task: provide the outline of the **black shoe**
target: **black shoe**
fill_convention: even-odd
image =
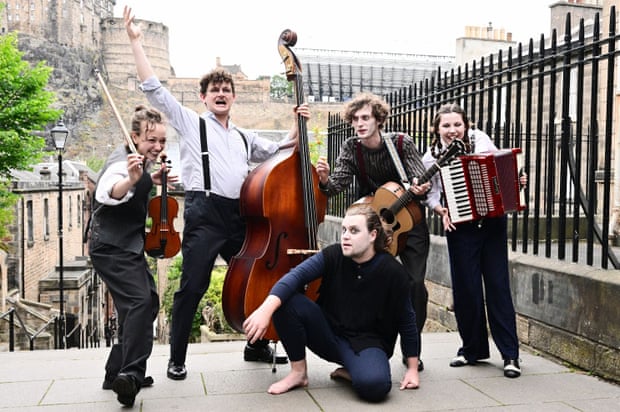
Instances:
[[[246,344],[244,351],[244,360],[254,362],[263,362],[271,364],[274,360],[274,352],[272,348],[268,346],[254,348]],[[282,355],[275,355],[275,364],[284,364],[288,362],[287,356]]]
[[[424,370],[424,364],[422,360],[420,359],[418,359],[418,372],[420,372]],[[402,358],[402,362],[404,366],[408,367],[408,362],[406,357],[404,355]]]
[[[167,376],[169,379],[178,380],[183,380],[185,379],[187,375],[187,371],[185,365],[176,365],[171,361],[169,361],[168,366],[167,372]]]
[[[452,367],[461,367],[470,364],[468,360],[462,355],[459,355],[457,356],[451,360],[450,365]]]
[[[519,362],[518,360],[507,359],[505,360],[504,361],[504,376],[510,378],[516,378],[520,376],[521,375],[521,371],[520,367]]]
[[[154,381],[152,377],[147,375],[141,385],[141,388],[149,387],[153,385]],[[107,390],[112,390],[113,388],[113,381],[111,381],[107,379],[105,379],[102,385],[102,389]]]
[[[139,392],[139,388],[136,380],[133,376],[120,373],[113,382],[113,390],[117,395],[117,400],[122,404],[129,407],[133,407],[137,393]]]

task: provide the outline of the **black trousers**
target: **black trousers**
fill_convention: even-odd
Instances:
[[[490,352],[487,325],[487,318],[492,337],[503,359],[519,359],[519,344],[516,329],[516,316],[510,286],[507,238],[507,217],[487,218],[482,221],[459,223],[456,230],[446,234],[450,260],[452,288],[454,303],[454,311],[460,336],[462,340],[462,346],[457,353],[464,356],[471,362],[489,358]]]
[[[176,365],[184,365],[194,317],[201,299],[208,289],[214,264],[219,254],[228,263],[240,250],[244,243],[246,226],[239,213],[239,200],[226,198],[212,194],[207,197],[204,192],[187,191],[185,197],[184,219],[185,223],[182,244],[183,261],[180,285],[174,296],[170,335],[170,360]],[[269,341],[259,341],[254,347],[265,346]]]
[[[113,380],[118,373],[124,373],[134,376],[140,384],[144,378],[148,359],[152,351],[153,343],[153,323],[157,316],[159,309],[159,300],[153,276],[149,270],[144,254],[137,254],[125,251],[110,245],[99,245],[91,249],[90,255],[93,266],[101,278],[105,283],[113,298],[118,316],[118,344],[113,345],[106,364],[106,380]]]
[[[415,312],[418,332],[418,347],[420,356],[422,345],[421,335],[427,316],[428,293],[425,284],[425,278],[427,261],[430,245],[430,237],[427,224],[424,218],[421,223],[415,226],[408,234],[406,246],[404,250],[399,254],[399,258],[406,269],[409,276],[411,291],[411,299],[413,308]]]

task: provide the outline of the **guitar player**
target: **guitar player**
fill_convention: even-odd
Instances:
[[[330,197],[348,188],[355,176],[359,184],[360,196],[373,195],[376,190],[386,183],[402,181],[396,165],[384,140],[388,138],[393,141],[408,182],[414,183],[408,188],[422,201],[431,184],[417,185],[416,177],[424,174],[426,170],[422,162],[422,158],[411,137],[403,133],[381,133],[390,111],[390,105],[378,96],[368,93],[361,93],[345,105],[342,118],[354,128],[355,134],[345,140],[342,145],[333,170],[330,175],[330,166],[324,158],[318,160],[316,167],[320,182],[319,188]],[[427,315],[428,293],[424,284],[427,260],[430,243],[429,231],[424,218],[424,207],[419,207],[422,215],[421,221],[405,234],[406,240],[404,248],[399,251],[398,255],[409,276],[411,288],[411,298],[417,322],[419,348],[421,352],[421,334]],[[420,358],[418,366],[419,371],[424,370],[424,364]]]

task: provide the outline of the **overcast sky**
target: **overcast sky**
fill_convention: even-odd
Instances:
[[[298,42],[293,48],[311,48],[337,50],[391,52],[413,54],[455,55],[455,39],[464,36],[466,26],[487,26],[491,21],[492,27],[512,33],[514,41],[527,43],[530,38],[539,39],[541,33],[549,34],[551,0],[524,0],[514,1],[492,0],[443,0],[427,1],[405,0],[383,0],[372,2],[360,2],[341,0],[322,0],[300,1],[265,0],[234,2],[199,0],[118,0],[114,15],[121,18],[124,5],[131,6],[137,19],[144,19],[165,24],[169,29],[169,45],[171,62],[178,77],[198,77],[215,67],[216,57],[220,57],[223,65],[238,64],[251,80],[262,74],[270,76],[285,71],[277,47],[280,33],[287,28],[297,32]]]

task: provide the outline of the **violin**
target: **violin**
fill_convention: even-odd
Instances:
[[[157,258],[170,258],[174,256],[179,252],[181,245],[179,233],[174,230],[173,219],[177,217],[179,208],[177,200],[167,195],[167,167],[163,166],[161,175],[162,183],[161,195],[153,197],[149,202],[148,209],[148,215],[152,220],[151,230],[146,233],[145,244],[145,250],[148,255]],[[167,163],[167,156],[162,154],[161,161],[164,165]]]

